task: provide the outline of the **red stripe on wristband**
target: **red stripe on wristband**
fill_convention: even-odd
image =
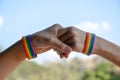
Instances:
[[[31,45],[30,36],[24,36],[26,37],[22,37],[22,43],[25,54],[28,59],[32,59],[37,57],[37,54],[34,53]]]
[[[83,50],[82,49],[82,53],[85,53],[86,55],[90,55],[92,52],[94,44],[95,38],[95,34],[91,33],[88,33],[87,31],[86,36],[86,37]]]

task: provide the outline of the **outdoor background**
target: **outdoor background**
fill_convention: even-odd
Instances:
[[[119,38],[120,32],[120,1],[118,0],[65,0],[15,0],[0,0],[0,51],[4,50],[17,41],[23,36],[26,35],[42,30],[56,23],[58,23],[65,27],[73,25],[82,30],[95,33],[95,34],[112,42],[120,46],[120,36]],[[52,50],[49,51],[44,53],[45,54],[38,55],[38,58],[31,61],[26,61],[21,64],[6,80],[119,80],[120,78],[120,68],[106,60],[98,56],[93,56],[87,57],[87,56],[80,53],[73,52],[71,53],[69,58],[67,59],[60,59],[58,55]]]

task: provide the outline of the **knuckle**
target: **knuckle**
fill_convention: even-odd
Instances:
[[[69,27],[69,33],[74,36],[76,35],[76,28],[74,26],[70,26],[72,27]]]
[[[70,31],[74,31],[76,28],[74,26],[70,26],[69,29]]]
[[[53,25],[57,26],[61,26],[60,25],[59,23],[57,23]]]
[[[63,27],[59,24],[57,23],[53,25],[54,27],[54,28],[58,29]]]
[[[77,42],[75,37],[72,37],[73,43],[76,44],[76,42]]]

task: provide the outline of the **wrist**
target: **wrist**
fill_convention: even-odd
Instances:
[[[26,57],[24,53],[24,50],[22,45],[22,41],[20,39],[16,44],[17,46],[15,47],[19,50],[16,51],[18,51],[18,55],[17,59],[19,59],[21,61],[25,59]]]
[[[95,41],[96,35],[92,33],[86,32],[86,37],[84,43],[84,47],[82,51],[82,53],[83,53],[89,56],[90,55],[94,52],[93,51]]]
[[[31,40],[31,36],[30,35],[22,37],[22,44],[24,51],[25,54],[28,59],[32,59],[37,57],[37,53],[36,55],[35,52],[34,52]]]
[[[24,51],[22,45],[22,41],[20,40],[14,44],[9,48],[5,51],[5,53],[9,53],[7,52],[12,53],[8,55],[13,58],[10,58],[14,60],[13,61],[19,62],[23,61],[26,57],[24,53]],[[12,54],[12,55],[11,56],[11,54]]]
[[[94,46],[92,54],[94,54],[98,55],[100,53],[101,49],[101,38],[97,36],[96,36],[94,44]]]

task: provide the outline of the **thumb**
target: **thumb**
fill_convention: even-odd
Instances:
[[[57,49],[61,51],[59,52],[66,53],[70,53],[72,50],[72,48],[67,45],[59,40],[60,39],[55,38],[57,39],[54,39],[53,43],[53,47],[57,48]]]

